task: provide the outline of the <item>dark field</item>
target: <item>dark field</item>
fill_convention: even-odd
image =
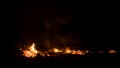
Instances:
[[[40,56],[33,58],[27,58],[20,56],[15,56],[11,57],[11,59],[9,63],[9,65],[10,63],[12,67],[17,67],[15,68],[20,67],[24,67],[31,68],[29,67],[37,68],[52,67],[67,67],[65,66],[72,67],[70,66],[75,67],[98,67],[111,66],[118,67],[120,64],[120,55],[118,54],[96,54],[92,55],[82,55],[84,56],[76,55],[64,55],[58,56],[44,57],[40,57]]]
[[[111,1],[109,1],[100,3],[100,1],[95,3],[96,2],[89,1],[91,2],[85,1],[86,2],[66,1],[67,2],[59,1],[57,3],[57,0],[55,2],[50,0],[51,1],[46,1],[41,0],[37,1],[31,0],[24,1],[20,0],[12,0],[10,4],[10,2],[7,2],[11,5],[8,5],[8,19],[5,20],[7,21],[5,24],[4,30],[5,31],[1,33],[5,33],[2,40],[4,41],[3,45],[0,45],[6,47],[4,48],[1,47],[3,54],[1,54],[3,58],[1,58],[5,63],[6,64],[2,66],[8,66],[6,67],[0,67],[3,68],[51,68],[55,67],[56,68],[93,68],[91,67],[100,68],[111,68],[111,66],[113,66],[112,68],[120,68],[120,50],[119,45],[120,45],[119,40],[120,39],[119,26],[117,23],[120,20],[117,20],[119,15],[118,14],[118,9],[117,4],[107,3]],[[68,55],[52,56],[46,57],[38,56],[34,58],[27,58],[23,56],[18,56],[14,54],[19,54],[19,49],[16,49],[21,47],[22,43],[26,44],[30,42],[32,42],[36,43],[37,49],[41,48],[46,51],[46,50],[51,48],[54,47],[63,48],[67,46],[72,48],[79,49],[83,48],[93,50],[101,50],[112,49],[119,50],[118,54],[109,54],[107,53],[103,54],[99,54],[77,55]],[[19,45],[20,42],[20,47]],[[5,58],[7,57],[8,59]]]

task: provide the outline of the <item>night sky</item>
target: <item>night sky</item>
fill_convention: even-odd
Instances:
[[[69,46],[75,48],[84,48],[96,50],[97,49],[108,49],[112,48],[119,49],[118,46],[119,44],[117,39],[115,38],[119,38],[119,34],[118,25],[114,23],[116,23],[115,12],[117,11],[115,7],[115,6],[109,4],[104,3],[100,4],[96,3],[92,4],[93,3],[85,2],[84,4],[81,2],[72,2],[74,1],[68,2],[63,2],[59,1],[55,2],[51,1],[34,1],[31,0],[27,1],[12,1],[12,5],[8,10],[9,17],[11,22],[10,23],[11,26],[10,27],[8,30],[8,43],[11,44],[7,46],[10,48],[12,48],[16,47],[17,44],[22,43],[26,41],[32,41],[36,43],[38,44],[36,45],[42,45],[39,47],[47,47],[45,48],[54,47],[62,47]]]

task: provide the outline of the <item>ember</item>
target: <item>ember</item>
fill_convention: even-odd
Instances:
[[[29,47],[25,50],[19,49],[22,50],[24,56],[27,57],[33,57],[37,56],[38,51],[35,49],[35,44],[33,42],[32,46]]]
[[[20,50],[24,53],[22,55],[26,57],[32,57],[33,58],[39,54],[41,56],[58,56],[62,54],[66,54],[77,55],[85,55],[90,52],[92,51],[86,50],[76,50],[68,48],[62,49],[61,50],[57,48],[54,48],[50,50],[46,51],[39,51],[36,49],[35,48],[35,43],[32,44],[32,45],[25,50],[24,50],[20,48]],[[116,53],[118,52],[115,50],[109,50],[108,53],[113,53],[111,54]],[[98,53],[104,53],[104,51],[98,51]]]

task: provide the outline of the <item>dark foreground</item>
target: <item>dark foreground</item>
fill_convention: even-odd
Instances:
[[[68,55],[58,56],[44,57],[40,57],[40,56],[33,58],[27,58],[20,56],[12,56],[10,60],[11,61],[7,63],[10,64],[11,67],[17,67],[15,68],[20,67],[24,68],[22,67],[33,68],[38,68],[53,67],[63,67],[63,68],[67,66],[68,67],[72,67],[70,66],[75,67],[97,67],[95,68],[99,67],[110,66],[118,67],[120,64],[120,55],[118,54],[96,54],[92,55],[86,55],[82,56],[76,55]]]

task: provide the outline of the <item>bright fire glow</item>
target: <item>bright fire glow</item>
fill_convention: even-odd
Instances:
[[[113,53],[111,54],[116,53],[118,52],[115,50],[109,50],[108,53]]]
[[[78,50],[76,53],[76,54],[85,55],[86,53],[87,52],[83,51]]]
[[[24,56],[27,57],[33,57],[37,56],[38,51],[35,49],[35,44],[33,43],[30,47],[25,50],[22,50]]]
[[[76,54],[76,51],[74,50],[72,50],[71,54]]]
[[[68,54],[72,52],[73,51],[68,48],[65,49],[65,54]]]
[[[92,51],[86,50],[76,50],[68,48],[65,48],[64,50],[64,48],[60,50],[56,48],[50,49],[52,50],[44,51],[39,51],[35,49],[35,43],[33,43],[29,48],[28,46],[26,50],[25,48],[25,50],[20,48],[20,50],[24,53],[22,55],[26,57],[32,57],[33,58],[39,54],[41,56],[57,56],[62,54],[66,54],[79,55],[85,55],[90,52]],[[114,54],[115,53],[119,53],[115,50],[109,50],[108,53]],[[98,53],[104,53],[104,51],[98,51]]]
[[[40,52],[38,53],[42,56],[45,56],[45,53],[43,52],[38,51]]]
[[[58,53],[56,52],[60,52],[60,50],[56,48],[55,49],[54,47],[53,52]]]
[[[72,54],[76,55],[74,54],[79,55],[85,55],[87,52],[88,54],[88,52],[80,50],[72,50],[68,48],[65,49],[65,54]]]

